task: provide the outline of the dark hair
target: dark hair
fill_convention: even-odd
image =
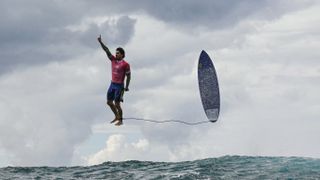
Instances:
[[[118,51],[123,55],[123,59],[125,56],[125,52],[123,48],[121,47],[119,47],[115,50]]]

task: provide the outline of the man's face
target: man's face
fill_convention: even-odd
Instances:
[[[123,55],[118,51],[116,51],[116,58],[117,60],[121,60],[123,57]]]

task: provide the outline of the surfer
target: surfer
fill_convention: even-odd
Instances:
[[[111,62],[112,74],[112,79],[107,94],[107,104],[110,108],[114,114],[115,116],[114,120],[111,121],[111,123],[118,122],[114,125],[119,126],[123,124],[123,114],[120,102],[123,102],[123,95],[124,91],[129,91],[129,85],[131,77],[130,69],[130,65],[123,59],[125,56],[125,52],[123,48],[119,47],[116,50],[116,56],[112,55],[112,54],[108,48],[102,41],[101,34],[97,39],[100,44],[102,48],[106,53]],[[125,78],[126,76],[126,83],[124,83]]]

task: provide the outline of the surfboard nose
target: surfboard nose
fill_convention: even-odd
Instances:
[[[208,56],[208,55],[205,50],[202,50],[200,54],[200,58],[202,56]]]

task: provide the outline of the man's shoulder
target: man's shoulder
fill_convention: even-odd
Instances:
[[[123,59],[123,63],[127,65],[130,65],[127,61]]]

